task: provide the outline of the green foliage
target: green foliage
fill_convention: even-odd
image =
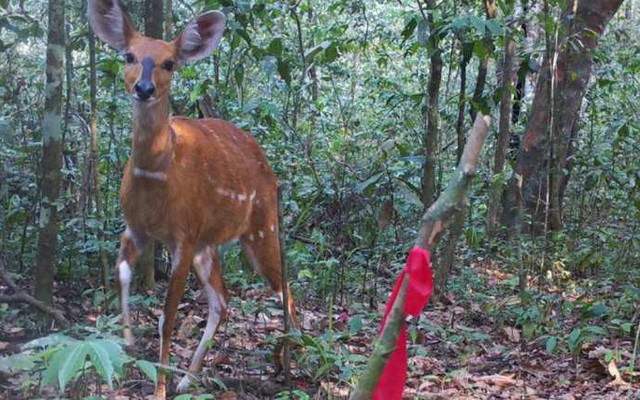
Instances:
[[[109,320],[99,321],[97,327],[77,327],[73,330],[83,337],[80,340],[66,334],[56,333],[30,341],[21,347],[21,352],[4,358],[0,358],[0,371],[7,373],[19,373],[26,376],[40,377],[40,388],[47,386],[56,386],[60,393],[64,393],[67,387],[80,381],[86,382],[86,376],[96,376],[103,382],[113,389],[114,383],[123,380],[126,376],[127,366],[131,365],[145,374],[149,379],[155,383],[157,379],[156,364],[143,360],[137,360],[127,355],[124,351],[122,339],[112,335],[111,329],[118,326]]]

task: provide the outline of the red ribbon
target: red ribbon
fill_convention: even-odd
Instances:
[[[416,246],[410,251],[405,268],[398,277],[387,305],[382,321],[380,333],[383,331],[387,318],[394,303],[406,274],[410,275],[407,289],[404,310],[406,315],[417,317],[427,303],[432,292],[433,288],[430,254],[428,250]],[[396,348],[390,356],[372,397],[373,400],[392,400],[401,399],[406,380],[407,368],[407,335],[406,324],[404,324],[397,342]]]

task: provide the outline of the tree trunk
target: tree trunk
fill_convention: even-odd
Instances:
[[[443,63],[439,46],[440,39],[438,35],[432,13],[427,14],[427,21],[430,30],[429,45],[432,54],[430,58],[431,68],[427,91],[428,101],[426,113],[426,127],[424,135],[425,161],[423,172],[422,185],[422,202],[425,208],[429,207],[433,202],[436,196],[435,189],[436,162],[439,133],[439,96],[442,77],[442,71]],[[427,0],[427,9],[433,11],[436,7],[435,0]]]
[[[99,243],[99,254],[102,271],[103,285],[103,289],[106,291],[108,287],[108,276],[109,272],[108,257],[105,247],[106,242],[105,231],[105,224],[103,199],[100,182],[98,142],[97,125],[97,87],[95,35],[92,31],[89,31],[89,52],[90,76],[89,80],[90,90],[90,120],[89,125],[91,142],[90,149],[90,166],[94,198],[99,226],[97,236]]]
[[[468,210],[468,202],[465,200],[453,218],[446,246],[442,256],[442,262],[438,263],[436,268],[434,290],[434,302],[438,302],[444,293],[444,289],[454,262],[456,245],[464,227],[464,223]],[[457,148],[457,162],[461,159],[465,144],[464,119],[466,84],[466,74],[467,66],[472,54],[472,44],[461,42],[461,49],[460,74],[460,83],[458,99],[458,112],[456,126]]]
[[[492,237],[496,231],[496,227],[501,208],[500,200],[503,189],[503,181],[502,175],[506,159],[506,152],[510,136],[510,119],[512,115],[512,95],[510,89],[513,83],[514,75],[515,44],[509,32],[505,34],[505,49],[502,69],[501,88],[501,96],[499,126],[494,159],[493,172],[493,177],[489,194],[486,227],[487,234]]]
[[[169,41],[174,40],[173,33],[173,0],[166,0],[165,5],[166,8],[165,13],[166,19],[165,17],[164,30],[164,40]]]
[[[469,111],[472,123],[475,120],[477,112],[477,108],[481,102],[483,96],[484,88],[485,87],[489,61],[491,56],[491,52],[487,52],[481,60],[480,63],[474,91],[472,98],[472,105],[469,109]],[[486,19],[490,20],[495,18],[497,11],[495,0],[485,0],[485,5]]]
[[[57,208],[61,177],[62,151],[61,128],[61,113],[65,50],[64,11],[65,7],[64,0],[49,0],[48,38],[46,72],[46,86],[43,125],[43,156],[41,166],[42,174],[41,191],[42,195],[40,209],[38,247],[35,271],[35,297],[49,307],[52,303],[53,278],[56,272],[57,260],[57,239],[58,227]]]
[[[145,0],[145,12],[144,29],[145,35],[157,39],[163,39],[163,27],[164,17],[163,0]]]
[[[562,24],[558,44],[554,52],[545,56],[536,86],[536,90],[528,125],[521,141],[516,168],[504,197],[504,210],[503,221],[507,226],[516,227],[521,224],[519,211],[523,206],[532,217],[533,230],[538,231],[546,227],[557,230],[563,227],[562,213],[564,188],[569,178],[567,167],[569,152],[572,146],[579,111],[589,80],[593,61],[590,53],[597,47],[597,39],[603,32],[607,24],[621,5],[623,0],[604,0],[595,2],[569,1],[561,17]]]

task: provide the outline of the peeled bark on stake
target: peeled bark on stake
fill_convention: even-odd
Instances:
[[[459,209],[467,198],[467,194],[472,179],[475,174],[480,154],[489,130],[490,118],[478,112],[473,127],[454,176],[449,182],[445,190],[426,212],[422,218],[422,227],[414,244],[432,252],[449,222],[450,217]],[[389,356],[393,352],[405,320],[404,305],[409,278],[407,274],[403,281],[379,340],[375,346],[365,372],[361,377],[357,387],[350,397],[350,400],[370,399],[383,371]]]

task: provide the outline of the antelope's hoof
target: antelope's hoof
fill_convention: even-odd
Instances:
[[[133,346],[134,342],[135,342],[134,337],[130,328],[125,328],[123,334],[123,335],[126,345],[130,347]]]
[[[192,381],[190,374],[187,374],[181,379],[177,386],[176,391],[181,394],[184,393],[191,387]]]

